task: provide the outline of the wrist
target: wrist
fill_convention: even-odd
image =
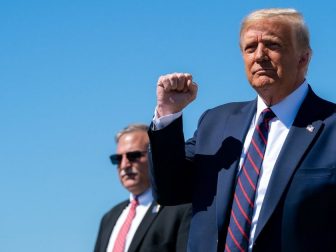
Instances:
[[[169,115],[179,112],[181,111],[175,111],[175,110],[166,106],[159,104],[157,104],[156,110],[156,114],[157,118],[158,118]]]

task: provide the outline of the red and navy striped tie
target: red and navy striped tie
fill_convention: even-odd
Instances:
[[[251,228],[252,216],[253,212],[255,195],[260,171],[263,160],[266,147],[269,129],[269,121],[275,116],[271,109],[265,108],[260,115],[255,129],[252,138],[250,145],[246,154],[246,156],[238,176],[233,200],[229,225],[226,239],[225,252],[248,251],[249,237]]]

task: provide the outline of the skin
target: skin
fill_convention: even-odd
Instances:
[[[198,88],[196,83],[192,82],[192,75],[187,73],[173,73],[161,76],[160,77],[157,86],[157,107],[158,117],[159,117],[175,113],[180,111],[184,108],[196,98]]]
[[[148,167],[148,161],[147,152],[144,155],[134,162],[130,162],[125,155],[123,155],[120,165],[118,167],[118,173],[120,181],[125,188],[134,195],[138,195],[142,193],[149,188],[150,184],[149,174]],[[121,136],[117,144],[117,154],[124,154],[127,152],[134,151],[146,151],[149,143],[147,132],[143,131],[135,131],[126,133]]]
[[[255,21],[247,26],[242,32],[240,44],[246,72],[247,78],[251,85],[261,97],[268,106],[278,103],[295,90],[304,80],[310,57],[310,50],[300,47],[297,42],[296,37],[291,25],[279,19],[273,18],[266,19]],[[193,82],[191,74],[185,73],[174,73],[165,75],[159,77],[157,88],[157,117],[159,118],[166,115],[182,111],[185,107],[195,99],[197,95],[197,84]]]
[[[269,19],[256,21],[248,26],[243,32],[241,36],[241,49],[245,67],[247,78],[251,85],[257,92],[268,106],[270,106],[278,103],[300,86],[304,80],[306,70],[309,60],[309,51],[301,49],[297,42],[295,34],[291,26],[287,22]]]

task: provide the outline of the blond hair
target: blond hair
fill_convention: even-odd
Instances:
[[[267,19],[273,19],[281,21],[287,23],[292,27],[297,41],[299,46],[304,50],[308,50],[311,55],[312,50],[310,46],[310,37],[308,28],[305,23],[303,17],[301,13],[294,9],[288,8],[273,8],[271,9],[261,9],[253,12],[246,16],[243,21],[241,25],[240,34],[240,39],[244,32],[247,27],[257,21]]]

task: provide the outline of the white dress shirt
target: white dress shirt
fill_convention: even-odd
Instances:
[[[136,208],[136,214],[133,220],[129,231],[126,238],[125,250],[124,251],[126,252],[128,249],[130,245],[135,233],[146,213],[153,201],[152,192],[151,188],[150,188],[140,195],[138,197],[139,204]],[[129,211],[131,205],[129,204],[123,211],[121,215],[119,217],[112,231],[107,248],[106,252],[111,252],[115,243],[116,238],[122,226],[125,221]],[[130,197],[130,202],[135,198],[135,196],[131,194]]]
[[[277,116],[270,121],[270,129],[268,137],[268,141],[265,152],[260,175],[258,182],[253,213],[249,244],[249,251],[252,251],[252,249],[257,223],[262,205],[274,166],[283,145],[299,109],[308,91],[308,85],[306,79],[297,89],[279,103],[271,107],[272,111]],[[267,106],[259,95],[257,101],[257,110],[252,121],[244,142],[243,150],[240,158],[239,169],[241,168],[243,162],[253,134],[256,123],[261,113]],[[153,121],[156,130],[164,128],[177,118],[182,115],[182,111],[177,113],[158,118],[155,110],[155,114]]]

